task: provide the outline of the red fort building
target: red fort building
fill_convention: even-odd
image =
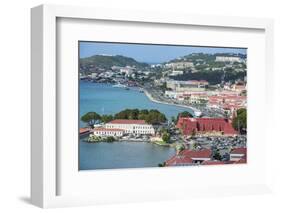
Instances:
[[[182,132],[185,135],[200,134],[213,133],[217,133],[227,135],[237,135],[238,133],[232,126],[231,120],[223,118],[198,118],[180,117],[177,124],[177,128],[179,128]]]

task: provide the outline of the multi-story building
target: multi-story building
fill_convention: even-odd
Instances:
[[[170,98],[175,99],[180,95],[182,94],[178,94],[180,93],[174,91],[170,91],[166,90],[165,92],[165,96]]]
[[[184,71],[180,70],[173,70],[169,75],[169,76],[173,76],[182,75],[184,74]]]
[[[208,102],[208,95],[199,93],[200,94],[191,94],[189,98],[189,103],[196,104],[200,104]]]
[[[120,70],[121,73],[125,73],[125,75],[129,76],[130,75],[136,70],[132,67],[128,66],[124,67],[123,66]]]
[[[179,81],[171,80],[166,82],[168,83],[166,84],[167,88],[172,89],[174,91],[182,92],[185,91],[205,91],[206,86],[210,85],[209,84],[207,81],[203,80],[197,81],[198,80],[183,81]]]
[[[216,56],[216,61],[219,62],[241,62],[241,58],[237,56]]]
[[[189,150],[185,149],[172,157],[165,162],[165,165],[168,166],[189,166],[201,164],[201,163],[206,161],[210,161],[212,157],[212,152],[210,149],[196,150]]]
[[[193,68],[194,66],[193,62],[173,62],[175,63],[171,63],[165,64],[165,67],[170,68],[176,69],[180,69]]]
[[[177,128],[181,130],[184,135],[201,134],[213,134],[218,133],[216,134],[233,135],[237,135],[238,133],[232,126],[231,120],[223,118],[198,118],[180,117],[177,124]]]
[[[124,133],[131,134],[138,134],[143,135],[141,134],[148,135],[154,135],[155,133],[155,131],[152,125],[151,124],[147,124],[144,120],[133,120],[121,119],[117,119],[112,121],[111,121],[108,123],[106,123],[105,128],[108,129],[120,129],[124,130]]]

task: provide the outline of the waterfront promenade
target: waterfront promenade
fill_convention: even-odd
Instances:
[[[149,93],[147,89],[144,89],[144,92],[147,97],[152,101],[156,103],[170,105],[186,108],[190,110],[190,108],[193,112],[193,114],[197,116],[201,114],[201,111],[198,109],[194,108],[194,107],[181,104],[171,103],[172,102],[167,102],[160,100],[159,100],[154,97],[153,96],[153,95]]]

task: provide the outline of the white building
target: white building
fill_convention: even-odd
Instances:
[[[168,75],[171,76],[183,75],[185,73],[181,70],[174,70]]]
[[[205,88],[210,84],[207,81],[203,80],[198,81],[196,80],[182,81],[170,80],[166,82],[166,86],[174,91],[180,92],[189,91],[205,91]]]
[[[122,129],[114,129],[100,128],[96,128],[92,131],[95,136],[103,136],[101,137],[106,136],[121,137],[124,135],[124,130]]]
[[[114,120],[106,124],[105,127],[107,129],[120,129],[124,130],[124,133],[131,134],[137,134],[154,135],[155,133],[155,131],[152,125],[151,124],[147,124],[144,120],[134,120],[120,119],[116,119],[118,120]]]
[[[178,92],[166,90],[165,92],[165,96],[173,99],[176,99],[179,94]]]
[[[165,67],[169,68],[178,69],[193,68],[194,66],[193,62],[175,62],[173,63],[169,63],[165,64]]]
[[[216,56],[216,61],[219,62],[241,62],[241,58],[237,56]]]
[[[91,78],[95,78],[99,75],[96,73],[92,73],[91,76]]]
[[[204,94],[191,94],[189,100],[190,103],[195,104],[201,104],[203,102],[207,102],[208,100],[208,96]]]
[[[125,66],[127,67],[122,67],[120,70],[121,73],[125,73],[126,76],[127,74],[127,76],[132,74],[134,72],[134,68],[129,66]]]

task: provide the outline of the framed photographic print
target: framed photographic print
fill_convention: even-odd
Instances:
[[[192,16],[184,14],[167,14],[130,11],[106,11],[95,8],[90,8],[44,5],[32,9],[32,164],[32,186],[31,191],[32,203],[42,207],[50,207],[153,200],[178,199],[203,196],[262,193],[270,191],[270,155],[264,150],[270,146],[268,138],[270,118],[262,118],[261,122],[255,122],[258,114],[262,115],[273,102],[269,92],[272,87],[272,21],[268,19],[204,16]]]
[[[80,121],[79,170],[154,167],[204,165],[214,165],[246,163],[247,159],[247,142],[246,137],[247,125],[247,89],[247,48],[232,48],[173,45],[143,44],[84,41],[79,41],[79,79],[79,115]]]

